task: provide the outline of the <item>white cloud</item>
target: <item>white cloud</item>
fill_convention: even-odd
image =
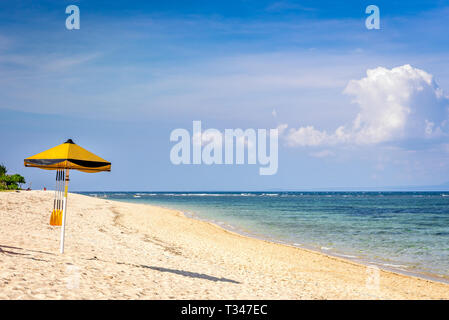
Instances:
[[[324,131],[317,130],[312,126],[305,127],[301,127],[298,129],[290,129],[287,136],[287,144],[291,146],[315,146],[323,144],[330,138],[328,134]]]
[[[100,56],[99,52],[98,53],[85,54],[65,56],[53,54],[54,55],[38,55],[16,54],[0,54],[0,64],[12,64],[21,67],[25,67],[37,71],[41,74],[43,72],[49,72],[60,71],[64,72],[71,68],[90,61]],[[0,47],[1,45],[1,37],[0,39]]]
[[[266,8],[266,11],[273,12],[277,12],[293,10],[302,11],[314,11],[317,9],[302,6],[302,5],[295,3],[284,1],[280,1],[273,3]]]
[[[359,111],[350,125],[341,125],[335,131],[330,133],[316,129],[311,125],[286,130],[287,124],[282,125],[281,132],[285,132],[284,138],[289,146],[308,146],[333,145],[346,143],[363,145],[412,139],[438,138],[446,134],[448,114],[449,99],[438,86],[434,80],[432,75],[424,71],[408,65],[405,65],[391,69],[381,67],[367,70],[367,76],[359,80],[351,80],[343,92],[354,97],[353,102],[359,105]]]
[[[309,155],[316,158],[321,158],[330,157],[335,155],[335,153],[329,150],[325,149],[326,150],[323,150],[315,152],[311,152]]]
[[[93,54],[88,54],[73,56],[68,56],[70,57],[51,59],[53,60],[49,61],[43,65],[43,68],[48,71],[66,71],[70,68],[90,61],[99,57],[101,55],[98,53],[91,53]]]

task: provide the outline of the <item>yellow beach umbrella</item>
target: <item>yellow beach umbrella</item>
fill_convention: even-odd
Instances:
[[[65,182],[64,191],[64,196],[62,202],[62,206],[57,205],[53,211],[50,221],[51,225],[62,225],[61,234],[61,241],[60,252],[64,253],[64,245],[65,227],[69,174],[69,170],[72,169],[90,173],[105,171],[111,171],[111,163],[77,145],[70,139],[64,143],[23,160],[26,167],[35,167],[48,170],[57,170],[57,182]],[[55,203],[59,200],[55,199]],[[63,173],[65,170],[65,176]],[[59,215],[62,213],[62,217]],[[62,207],[62,212],[60,209]]]

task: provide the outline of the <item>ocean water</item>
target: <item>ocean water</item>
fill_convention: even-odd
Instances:
[[[439,192],[274,192],[270,193],[254,192],[173,193],[119,192],[98,193],[90,192],[84,194],[122,201],[153,204],[180,210],[193,217],[212,222],[239,233],[273,241],[316,250],[398,271],[435,277],[447,282],[449,278],[449,193]]]

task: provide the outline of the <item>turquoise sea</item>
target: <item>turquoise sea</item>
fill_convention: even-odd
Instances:
[[[82,194],[107,198],[113,200],[152,204],[180,210],[190,216],[215,223],[223,227],[242,234],[320,251],[330,254],[402,272],[428,276],[447,282],[449,278],[449,192],[270,192],[105,192],[87,192]]]

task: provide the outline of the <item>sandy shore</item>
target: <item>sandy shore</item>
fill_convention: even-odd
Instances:
[[[0,299],[236,299],[449,299],[449,285],[381,270],[377,272],[359,264],[319,253],[245,237],[229,232],[209,223],[188,218],[176,211],[152,206],[117,202],[74,194],[69,195],[65,255],[58,254],[60,228],[48,225],[54,193],[49,191],[0,192]]]

